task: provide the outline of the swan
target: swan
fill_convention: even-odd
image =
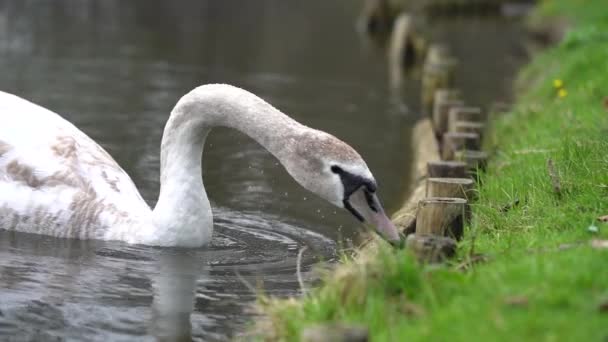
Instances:
[[[202,153],[206,137],[213,127],[224,126],[239,130],[255,140],[275,156],[288,172],[300,185],[335,205],[351,212],[359,221],[375,226],[378,233],[390,243],[400,243],[400,235],[384,212],[376,193],[377,185],[365,162],[353,148],[330,134],[300,124],[254,94],[234,86],[223,84],[208,84],[197,87],[179,99],[168,119],[162,135],[160,166],[160,192],[156,206],[152,210],[144,201],[130,177],[102,147],[60,115],[12,94],[0,92],[0,220],[0,228],[29,233],[43,234],[63,238],[118,240],[133,244],[160,246],[197,247],[210,243],[213,229],[212,212],[202,181]]]

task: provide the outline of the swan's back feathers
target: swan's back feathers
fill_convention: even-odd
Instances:
[[[144,217],[150,210],[141,197],[131,179],[104,149],[70,123],[55,113],[13,95],[0,92],[0,228],[63,237],[87,239],[120,239],[125,230],[135,227],[140,215]]]

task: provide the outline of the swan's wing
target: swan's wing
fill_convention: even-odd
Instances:
[[[0,228],[64,237],[105,239],[113,228],[123,225],[132,224],[136,217],[150,210],[141,197],[132,181],[105,150],[74,126],[55,113],[13,95],[0,92]]]

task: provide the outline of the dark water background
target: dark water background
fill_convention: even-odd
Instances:
[[[158,192],[159,144],[164,124],[177,98],[200,84],[219,82],[234,84],[256,93],[300,122],[332,133],[359,150],[379,182],[381,195],[388,209],[397,208],[406,190],[409,144],[409,129],[417,116],[418,80],[405,84],[403,96],[396,96],[389,86],[385,54],[356,33],[355,24],[362,1],[344,0],[169,1],[153,0],[122,1],[116,0],[0,0],[0,89],[22,96],[63,115],[106,148],[131,176],[150,205],[154,206]],[[311,279],[310,267],[319,260],[334,260],[337,242],[357,236],[358,228],[353,218],[301,189],[265,150],[241,133],[219,128],[210,135],[204,157],[204,181],[215,213],[216,231],[212,247],[194,250],[164,249],[94,241],[73,241],[0,231],[0,340],[151,340],[155,338],[207,340],[225,340],[251,318],[247,307],[255,297],[243,282],[262,285],[268,294],[295,295],[299,289],[295,274],[297,252],[304,246],[309,247],[303,258],[304,278]],[[477,19],[465,18],[428,24],[428,35],[449,45],[461,61],[456,78],[469,103],[485,105],[492,100],[508,98],[511,76],[522,61],[521,44],[522,31],[516,23],[499,19]]]

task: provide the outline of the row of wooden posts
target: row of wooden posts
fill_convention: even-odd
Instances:
[[[427,52],[423,68],[421,101],[423,110],[431,119],[434,133],[438,141],[440,160],[428,162],[426,184],[426,198],[419,201],[416,213],[415,233],[408,236],[406,245],[414,251],[416,255],[427,261],[440,261],[454,254],[456,241],[462,238],[464,226],[471,218],[470,202],[475,199],[479,171],[486,167],[487,153],[480,151],[487,118],[481,107],[467,105],[463,100],[460,92],[454,88],[454,73],[457,63],[444,46],[431,45]]]
[[[445,17],[464,16],[509,15],[516,15],[523,12],[528,8],[533,5],[535,0],[365,0],[360,16],[359,23],[360,31],[373,35],[381,35],[390,34],[399,15],[408,12],[413,13],[418,16],[423,15],[427,17],[447,16]]]
[[[456,241],[462,237],[464,226],[471,218],[470,202],[475,199],[479,171],[485,168],[487,155],[480,150],[487,118],[481,108],[466,105],[462,99],[461,93],[454,88],[454,73],[457,63],[444,46],[431,45],[427,48],[426,43],[414,27],[413,17],[405,12],[400,13],[393,22],[388,22],[389,0],[367,0],[365,9],[367,28],[392,30],[388,52],[389,70],[395,86],[400,84],[403,72],[423,61],[422,84],[422,108],[429,118],[417,123],[413,136],[417,145],[427,142],[429,146],[419,146],[415,152],[413,172],[416,184],[420,183],[419,177],[425,174],[425,188],[417,186],[398,212],[393,217],[394,222],[407,234],[406,246],[423,262],[438,262],[455,255]],[[301,341],[367,341],[369,336],[367,327],[346,324],[330,325],[322,324],[303,330]],[[437,154],[435,146],[439,146],[440,160],[429,161],[424,172],[418,164],[429,157]],[[432,128],[438,144],[430,137],[428,119],[432,120]],[[461,0],[439,0],[435,3],[446,2],[461,3]],[[420,199],[416,208],[416,199]]]

